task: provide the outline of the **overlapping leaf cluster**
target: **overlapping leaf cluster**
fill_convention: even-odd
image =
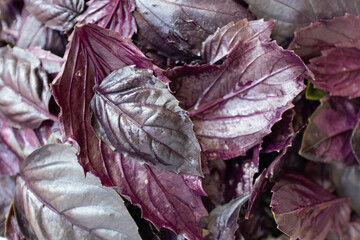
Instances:
[[[360,158],[359,137],[360,103],[358,99],[358,66],[360,53],[358,31],[360,6],[357,1],[334,1],[334,5],[303,0],[294,2],[250,0],[243,1],[175,0],[70,0],[6,0],[1,2],[0,73],[0,235],[12,239],[284,239],[355,239],[360,232],[359,209],[357,194],[358,162]],[[309,86],[304,94],[306,80]]]

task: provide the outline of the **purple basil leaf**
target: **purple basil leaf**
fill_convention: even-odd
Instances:
[[[359,215],[360,211],[360,204],[358,200],[359,200],[360,194],[360,188],[359,184],[360,178],[360,170],[355,167],[349,167],[341,169],[340,169],[333,167],[331,170],[331,179],[334,183],[337,188],[337,193],[341,196],[350,198],[350,204],[353,210],[357,212]]]
[[[244,42],[249,41],[255,38],[265,41],[269,41],[271,32],[274,25],[274,22],[264,22],[263,20],[249,21],[245,18],[235,23],[231,22],[225,26],[219,29],[212,35],[211,35],[203,42],[201,54],[203,59],[209,64],[213,64],[223,59],[236,48],[236,46],[240,41]]]
[[[52,86],[52,91],[56,101],[61,109],[59,120],[63,135],[63,141],[71,140],[76,142],[79,146],[79,160],[86,171],[92,171],[101,179],[103,184],[112,185],[107,174],[99,146],[100,142],[91,128],[91,114],[89,110],[89,104],[94,95],[93,87],[100,84],[103,79],[114,70],[130,65],[135,65],[140,68],[152,69],[155,73],[159,71],[152,64],[130,40],[125,39],[119,34],[109,30],[104,29],[92,24],[87,24],[75,28],[65,56],[66,61],[61,72],[55,80]]]
[[[16,214],[15,210],[14,203],[12,202],[9,209],[8,213],[6,217],[5,228],[5,236],[7,239],[16,240],[25,240],[25,239],[21,231],[20,226],[16,218]],[[26,227],[23,225],[21,225],[21,227]]]
[[[21,21],[21,13],[23,6],[23,1],[21,0],[5,0],[0,2],[0,10],[1,14],[0,25],[0,39],[10,43],[15,43],[17,38],[19,27],[20,29]]]
[[[241,206],[249,199],[249,195],[244,195],[244,196],[234,199],[228,203],[224,205],[216,207],[215,209],[210,212],[209,216],[202,219],[202,224],[204,228],[209,230],[210,234],[206,239],[211,240],[235,240],[235,233],[238,227],[237,221],[238,219]]]
[[[59,56],[63,56],[65,50],[66,44],[66,40],[64,36],[59,32],[46,27],[40,22],[32,15],[28,12],[25,9],[22,14],[21,26],[19,32],[18,38],[15,46],[22,48],[39,47],[45,50],[48,50]]]
[[[248,151],[247,156],[237,158],[226,162],[227,166],[226,177],[226,187],[225,192],[228,200],[240,197],[251,193],[253,189],[254,175],[258,172],[259,164],[259,155],[261,147],[259,145],[254,147]]]
[[[339,207],[342,203],[347,202],[347,199],[339,198],[331,194],[321,187],[313,182],[302,176],[294,173],[285,173],[278,182],[276,182],[272,190],[273,193],[271,203],[272,210],[279,229],[285,233],[293,239],[298,239],[311,240],[313,239],[324,240],[332,224],[332,218],[337,212]]]
[[[19,167],[22,161],[21,157],[20,157],[9,147],[7,143],[4,139],[3,136],[0,136],[0,176],[9,175],[14,175],[18,173],[19,171]]]
[[[263,151],[265,153],[269,153],[275,151],[279,152],[287,147],[288,141],[288,139],[292,137],[294,135],[293,122],[295,114],[295,112],[292,108],[291,110],[288,110],[282,114],[282,119],[278,122],[271,128],[272,132],[264,138],[264,141],[262,145]]]
[[[315,80],[312,81],[315,87],[330,92],[330,95],[335,96],[347,96],[350,98],[355,98],[360,96],[360,49],[356,48],[333,48],[322,51],[322,56],[310,60],[309,68],[315,75]]]
[[[220,67],[208,65],[183,66],[168,72],[169,77],[173,82],[172,88],[175,92],[175,95],[189,114],[194,124],[194,129],[199,141],[203,146],[203,155],[208,159],[229,159],[241,155],[245,155],[248,150],[262,142],[262,138],[271,132],[271,127],[281,119],[281,114],[292,106],[293,99],[304,89],[303,76],[307,70],[301,60],[291,52],[284,50],[274,42],[268,43],[256,39],[237,46]]]
[[[16,210],[19,210],[19,214],[24,215],[33,229],[36,236],[40,239],[126,239],[140,239],[135,222],[127,211],[123,201],[113,189],[102,187],[98,179],[91,175],[85,177],[82,169],[76,160],[77,158],[75,149],[67,145],[54,144],[45,146],[31,153],[22,166],[19,178],[17,178],[15,200]]]
[[[145,162],[158,168],[169,170],[177,173],[181,172],[195,175],[202,176],[201,163],[201,149],[193,131],[193,125],[186,112],[179,107],[179,103],[176,99],[169,91],[165,83],[154,77],[152,70],[137,69],[133,66],[128,66],[115,71],[108,75],[99,86],[95,87],[95,95],[90,105],[93,112],[92,126],[98,137],[114,149],[121,153],[128,154],[133,158],[143,163]]]
[[[360,18],[356,16],[349,14],[345,14],[345,16],[338,17],[328,20],[323,20],[319,22],[313,23],[295,32],[295,36],[290,45],[289,44],[289,49],[294,50],[296,54],[303,58],[307,59],[312,57],[319,56],[321,51],[328,48],[340,43],[347,42],[352,42],[360,39],[360,32],[358,31],[358,27],[360,23]]]
[[[33,47],[26,49],[34,55],[40,60],[43,67],[46,72],[51,75],[53,74],[57,74],[61,69],[62,64],[63,66],[64,60],[65,59],[58,57],[59,56],[53,54],[49,51],[44,50],[40,47]]]
[[[350,140],[351,144],[352,151],[358,162],[360,162],[360,120],[356,125],[352,133],[351,138]]]
[[[146,48],[157,50],[159,54],[178,60],[185,60],[200,55],[201,45],[204,40],[210,35],[215,32],[218,27],[221,27],[232,21],[235,22],[244,18],[253,18],[251,14],[235,0],[226,1],[206,0],[167,0],[163,1],[149,0],[135,0],[137,7],[134,14],[138,27],[138,39],[140,44]]]
[[[305,0],[292,1],[290,2],[283,0],[245,0],[249,5],[249,10],[259,18],[263,18],[266,20],[271,20],[275,21],[275,25],[273,33],[273,37],[277,40],[281,42],[285,41],[293,36],[293,32],[303,27],[308,25],[312,22],[316,22],[322,19],[329,19],[336,16],[341,16],[348,12],[356,15],[360,15],[360,3],[356,0],[351,0],[345,1],[339,0],[327,1]]]
[[[135,9],[135,0],[92,0],[87,3],[88,7],[85,12],[80,15],[77,19],[79,24],[92,23],[97,25],[101,27],[109,29],[119,33],[124,37],[131,38],[137,30],[135,20],[132,15],[132,13]]]
[[[0,176],[0,236],[4,236],[5,226],[5,221],[10,205],[10,204],[14,197],[15,189],[15,178],[10,176]]]
[[[353,128],[354,128],[360,118],[358,113],[359,113],[360,106],[357,102],[348,100],[347,98],[337,97],[324,97],[320,105],[311,116],[304,133],[300,151],[299,150],[300,155],[310,160],[334,164],[340,166],[352,164],[356,161],[351,149],[350,140]]]
[[[2,97],[0,100],[0,116],[7,119],[8,122],[15,126],[19,127],[38,128],[44,120],[50,119],[57,122],[57,118],[48,112],[48,106],[51,95],[46,73],[41,66],[40,60],[28,51],[15,47],[12,50],[7,47],[0,48],[0,93]]]
[[[202,188],[202,178],[197,176],[173,173],[168,171],[155,169],[145,164],[141,164],[134,160],[129,158],[125,158],[120,154],[115,155],[110,149],[106,150],[102,149],[107,166],[113,164],[108,170],[116,190],[133,204],[139,206],[142,211],[142,217],[152,222],[157,229],[164,227],[184,236],[188,239],[201,239],[201,234],[199,224],[200,218],[208,214],[201,200],[201,196],[206,195]]]
[[[76,22],[76,17],[84,11],[85,4],[85,0],[24,0],[27,9],[36,19],[42,23],[47,27],[60,31],[65,31],[69,30],[73,27]]]

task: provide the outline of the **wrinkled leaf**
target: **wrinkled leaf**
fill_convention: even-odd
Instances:
[[[319,101],[320,100],[325,96],[328,94],[328,93],[320,89],[314,88],[314,85],[310,82],[312,81],[308,81],[307,83],[307,87],[305,91],[305,95],[306,99],[311,100]]]
[[[228,240],[235,239],[235,233],[238,227],[237,221],[238,219],[241,206],[249,199],[249,195],[244,195],[244,196],[234,199],[228,203],[224,205],[216,207],[215,209],[210,212],[209,216],[205,217],[202,221],[203,226],[206,230],[207,228],[212,235],[206,238],[210,240],[212,239],[221,240]]]
[[[193,129],[193,125],[186,112],[179,107],[179,103],[176,99],[168,90],[166,85],[161,81],[154,77],[151,70],[145,70],[137,69],[133,66],[128,66],[115,71],[108,75],[99,86],[95,87],[95,95],[90,105],[93,112],[92,126],[100,139],[119,152],[130,155],[133,159],[150,164],[156,167],[172,171],[177,173],[181,172],[195,175],[202,176],[201,163],[200,146],[196,139]]]
[[[135,20],[132,15],[132,13],[135,9],[135,0],[92,0],[87,3],[88,7],[85,12],[80,15],[77,19],[79,24],[92,23],[97,25],[101,27],[109,29],[119,33],[124,37],[131,38],[136,31],[137,30]]]
[[[39,47],[45,50],[48,50],[55,54],[59,56],[63,56],[65,50],[66,44],[66,40],[64,36],[59,32],[46,27],[40,22],[31,14],[24,10],[22,14],[21,26],[19,30],[18,38],[15,46],[22,48]],[[43,68],[47,66],[43,64]]]
[[[323,20],[319,22],[313,23],[295,32],[295,36],[290,45],[289,44],[289,49],[294,50],[296,54],[297,54],[304,59],[310,59],[308,58],[319,56],[322,49],[323,50],[334,46],[337,44],[345,42],[352,42],[360,39],[360,32],[358,31],[358,27],[360,23],[360,18],[356,16],[349,14],[345,14],[345,16],[335,17],[329,20]]]
[[[68,140],[77,142],[79,146],[79,161],[86,171],[92,171],[101,179],[103,184],[112,185],[107,173],[101,154],[99,147],[99,142],[91,127],[91,114],[89,110],[89,105],[94,93],[93,88],[95,84],[99,85],[106,76],[113,71],[128,65],[135,65],[139,68],[153,69],[155,73],[158,72],[147,58],[133,45],[131,41],[123,38],[117,33],[99,27],[91,24],[75,27],[65,58],[66,61],[61,72],[55,80],[52,86],[52,91],[56,101],[61,109],[59,119],[64,141]]]
[[[209,64],[213,64],[223,59],[236,48],[236,46],[240,41],[243,42],[249,41],[255,38],[265,41],[269,41],[271,32],[274,25],[274,22],[264,22],[263,20],[259,20],[249,21],[245,18],[235,23],[231,22],[225,26],[217,30],[214,34],[209,36],[202,44],[202,50],[201,54],[203,59]]]
[[[160,54],[177,60],[181,59],[185,60],[195,56],[199,56],[202,42],[219,27],[221,27],[232,21],[235,22],[244,18],[253,18],[251,14],[235,0],[224,1],[208,0],[167,0],[163,1],[149,0],[135,0],[137,7],[134,14],[138,27],[138,39],[140,44],[149,50],[154,49]]]
[[[359,68],[360,60],[360,49],[354,48],[333,48],[322,51],[322,56],[310,60],[309,68],[315,75],[316,80],[312,81],[315,87],[329,92],[333,96],[347,96],[350,98],[355,98],[360,96],[360,66]]]
[[[272,210],[279,229],[288,235],[292,239],[298,239],[311,240],[316,239],[321,240],[325,238],[332,224],[332,218],[341,204],[347,201],[347,199],[339,198],[331,194],[324,189],[313,182],[302,176],[294,173],[285,173],[278,182],[276,182],[272,190],[273,193],[271,203]]]
[[[199,224],[201,217],[207,215],[207,212],[203,205],[201,198],[205,193],[202,188],[202,178],[193,175],[177,174],[168,171],[155,169],[147,165],[140,164],[136,161],[129,158],[125,158],[120,154],[115,155],[111,150],[106,151],[102,148],[107,165],[113,165],[108,170],[116,190],[123,196],[127,198],[131,203],[140,207],[142,211],[142,217],[152,222],[157,229],[164,227],[170,229],[176,233],[182,235],[188,239],[201,239],[201,234]]]
[[[312,22],[317,22],[321,19],[329,19],[336,16],[341,16],[348,12],[356,15],[360,15],[360,3],[356,0],[349,0],[345,1],[341,0],[326,1],[308,0],[287,1],[285,0],[245,0],[249,5],[249,10],[259,18],[263,18],[266,20],[275,20],[275,25],[273,33],[273,37],[277,40],[281,42],[290,38],[293,36],[293,32],[303,27],[308,25]]]
[[[0,176],[0,236],[4,236],[5,226],[5,221],[10,205],[10,204],[14,197],[15,189],[15,177],[7,176]]]
[[[76,17],[84,11],[85,4],[85,0],[24,0],[27,9],[36,19],[42,23],[47,27],[60,31],[65,31],[69,30],[73,27],[76,22]]]
[[[299,152],[300,155],[310,160],[334,164],[340,166],[352,164],[356,161],[351,149],[350,140],[352,131],[359,119],[359,103],[340,97],[324,97],[321,102],[321,104],[310,117],[309,122],[305,130],[302,141],[301,148]]]
[[[194,129],[199,141],[203,146],[203,155],[208,159],[229,159],[241,155],[245,155],[249,149],[262,142],[262,138],[267,135],[274,124],[281,119],[281,114],[293,106],[292,101],[304,88],[302,76],[307,71],[301,60],[291,52],[285,51],[273,42],[269,43],[255,40],[241,44],[230,54],[225,62],[219,67],[208,65],[183,66],[175,69],[169,73],[169,77],[173,82],[172,88],[177,98],[183,105],[184,109],[188,111],[194,124]]]
[[[22,166],[20,175],[17,179],[15,202],[16,209],[22,216],[26,218],[33,229],[37,238],[43,239],[140,239],[136,225],[128,212],[122,200],[113,189],[102,187],[98,179],[90,174],[85,178],[81,168],[78,164],[75,149],[66,145],[54,144],[52,145],[47,145],[33,152],[26,160]]]
[[[50,119],[55,121],[58,119],[48,112],[48,106],[51,95],[50,90],[48,85],[46,73],[41,66],[39,59],[28,51],[15,47],[11,49],[4,47],[0,49],[0,95],[2,96],[0,100],[0,116],[7,119],[12,125],[19,127],[24,127],[35,128],[39,127],[44,120]]]

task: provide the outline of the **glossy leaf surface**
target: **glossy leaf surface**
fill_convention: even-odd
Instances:
[[[4,236],[5,226],[5,221],[10,205],[10,204],[14,197],[15,189],[15,177],[7,176],[0,176],[0,236]]]
[[[302,141],[301,148],[299,152],[301,156],[313,161],[317,161],[335,164],[340,166],[352,164],[356,161],[351,149],[350,140],[352,131],[359,119],[358,113],[359,111],[359,105],[356,101],[351,101],[345,98],[337,97],[324,97],[321,104],[310,117],[309,122],[305,130]]]
[[[259,18],[263,18],[266,20],[274,20],[275,22],[273,37],[281,42],[292,37],[294,32],[302,27],[309,25],[312,22],[316,22],[322,19],[329,19],[336,16],[341,16],[348,12],[356,15],[360,15],[360,3],[356,0],[352,0],[344,1],[340,0],[328,1],[304,0],[293,1],[279,0],[245,0],[249,5],[249,10]]]
[[[225,240],[230,240],[235,239],[235,233],[238,227],[237,221],[239,217],[240,208],[248,199],[250,195],[245,195],[245,196],[234,199],[225,205],[216,207],[215,209],[211,211],[209,215],[204,220],[204,227],[211,233],[211,237],[206,238],[208,239]]]
[[[95,95],[90,105],[93,112],[92,126],[100,139],[119,152],[129,155],[141,162],[147,163],[159,168],[169,170],[177,173],[180,172],[202,176],[201,163],[200,146],[193,131],[193,125],[186,112],[179,107],[179,103],[176,99],[168,90],[165,84],[158,79],[154,77],[151,70],[145,70],[137,69],[133,66],[129,66],[115,71],[110,74],[104,79],[100,85],[95,88]]]
[[[241,4],[234,0],[223,1],[209,0],[183,0],[179,1],[173,0],[158,1],[154,0],[135,0],[137,8],[134,14],[138,27],[138,39],[140,44],[148,49],[153,49],[162,55],[176,59],[187,59],[190,57],[199,56],[202,42],[219,27],[221,27],[232,21],[235,22],[244,18],[254,18]]]
[[[72,28],[76,22],[76,17],[84,11],[85,4],[85,0],[25,0],[26,9],[42,23],[47,27],[60,31],[66,31]]]
[[[279,229],[285,233],[293,239],[300,239],[309,240],[316,239],[321,240],[325,238],[332,224],[332,218],[337,211],[340,204],[347,202],[347,199],[338,198],[331,194],[321,187],[313,182],[302,176],[294,173],[287,173],[282,176],[280,180],[276,182],[272,190],[273,193],[271,203],[272,210]]]
[[[39,127],[44,120],[50,119],[55,121],[58,119],[48,112],[48,106],[51,95],[46,73],[41,66],[39,59],[28,51],[15,47],[11,49],[4,47],[0,49],[0,95],[2,96],[0,100],[0,115],[8,120],[8,122],[18,127],[24,127],[35,128]]]
[[[124,158],[121,154],[117,154],[114,158],[109,157],[114,154],[109,149],[107,152],[103,151],[107,165],[113,164],[108,170],[116,190],[123,196],[127,198],[131,203],[140,207],[142,211],[142,216],[153,223],[157,229],[164,227],[172,230],[178,234],[190,239],[201,239],[201,233],[199,225],[200,219],[207,214],[200,197],[206,195],[202,188],[202,178],[193,175],[177,174],[164,170],[160,170],[141,164],[130,158]]]
[[[209,64],[213,64],[224,58],[235,49],[240,42],[244,42],[249,41],[255,38],[259,38],[261,40],[266,41],[270,40],[270,36],[274,23],[272,22],[265,22],[261,20],[248,21],[247,19],[243,19],[235,23],[231,22],[223,27],[218,29],[215,33],[211,35],[203,42],[202,46],[202,50],[201,54],[203,59]]]
[[[360,39],[360,34],[358,30],[358,27],[360,23],[360,17],[355,16],[350,14],[345,14],[345,16],[335,17],[329,20],[324,20],[315,23],[311,23],[310,25],[300,29],[296,32],[294,38],[288,48],[293,50],[301,57],[307,59],[313,57],[319,56],[322,49],[323,50],[332,47],[337,44],[345,42],[352,42]]]
[[[124,37],[131,38],[137,29],[135,21],[131,13],[135,10],[135,0],[92,0],[87,3],[88,7],[85,12],[80,15],[77,19],[79,24],[91,23],[95,24],[101,27],[109,29],[119,33]]]
[[[315,81],[312,81],[314,87],[330,92],[330,95],[335,96],[347,96],[350,98],[355,98],[360,96],[360,66],[359,68],[360,60],[360,49],[356,48],[332,48],[327,50],[322,51],[322,56],[310,60],[309,68],[315,75]]]
[[[241,44],[230,54],[225,62],[219,67],[208,65],[183,66],[175,69],[169,73],[169,78],[174,82],[172,87],[178,100],[183,104],[184,109],[188,111],[194,124],[194,129],[199,141],[203,145],[204,155],[207,159],[229,159],[241,155],[245,155],[249,149],[262,142],[262,138],[268,134],[275,122],[279,121],[283,112],[292,107],[292,101],[304,88],[302,77],[306,72],[306,68],[298,57],[292,53],[282,49],[273,42],[269,43],[256,40]]]
[[[66,55],[66,62],[63,66],[63,70],[54,81],[54,85],[52,85],[52,91],[56,101],[61,109],[59,117],[61,127],[64,141],[69,140],[77,142],[79,146],[79,160],[86,171],[92,171],[101,179],[104,184],[112,185],[108,177],[101,154],[99,147],[100,142],[94,133],[91,127],[91,114],[89,110],[89,105],[94,93],[93,89],[95,85],[99,85],[104,78],[110,73],[115,70],[130,65],[135,65],[140,68],[153,69],[151,62],[130,41],[123,38],[117,33],[99,27],[91,24],[75,27]]]
[[[127,210],[122,200],[113,189],[102,187],[98,179],[90,174],[85,178],[81,168],[78,164],[75,149],[67,145],[54,144],[47,145],[33,152],[26,160],[22,166],[20,175],[17,179],[16,193],[15,200],[16,210],[19,210],[19,214],[26,218],[38,239],[141,239],[137,231],[137,227]]]

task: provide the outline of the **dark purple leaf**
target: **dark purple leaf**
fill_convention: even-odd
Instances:
[[[47,27],[60,31],[65,31],[69,30],[73,27],[76,22],[77,16],[81,14],[84,10],[85,6],[85,0],[24,0],[27,9],[33,16]]]
[[[315,75],[315,80],[312,81],[315,87],[330,92],[330,95],[335,96],[347,96],[351,98],[355,98],[360,96],[360,66],[359,68],[360,60],[360,49],[356,48],[332,48],[327,50],[322,51],[322,56],[310,60],[309,68]]]
[[[93,87],[100,84],[103,79],[110,73],[115,70],[130,65],[135,65],[139,68],[152,69],[155,73],[159,72],[145,56],[134,46],[130,40],[125,39],[115,32],[101,28],[95,25],[89,24],[76,27],[71,38],[65,58],[66,62],[63,66],[62,71],[54,81],[52,87],[52,91],[56,101],[61,109],[59,118],[64,140],[76,141],[79,146],[79,161],[86,171],[91,171],[101,179],[103,184],[111,186],[112,184],[108,176],[99,147],[100,142],[94,133],[91,127],[91,114],[89,110],[89,104],[94,95]]]
[[[137,7],[134,14],[138,27],[138,39],[140,44],[146,48],[157,50],[159,54],[178,60],[185,60],[200,55],[201,45],[204,40],[210,35],[215,32],[218,27],[221,27],[232,21],[235,22],[244,18],[253,18],[251,14],[235,0],[224,1],[208,0],[166,0],[162,1],[150,0],[135,0]]]
[[[269,153],[275,151],[279,152],[286,148],[288,146],[289,138],[292,138],[294,134],[293,123],[295,112],[293,109],[287,111],[282,114],[282,119],[273,126],[271,130],[272,130],[270,134],[265,137],[262,146],[264,154],[265,153]]]
[[[189,239],[202,239],[199,224],[200,219],[207,214],[200,197],[206,195],[201,186],[201,178],[193,175],[177,174],[167,171],[154,169],[149,166],[141,164],[132,159],[124,158],[121,154],[117,154],[114,159],[114,153],[108,149],[107,153],[103,149],[104,158],[107,165],[113,165],[108,170],[116,190],[123,196],[127,198],[131,203],[140,207],[142,211],[142,217],[152,222],[158,230],[163,227],[170,229],[178,234],[180,234]]]
[[[102,187],[99,181],[96,177],[89,175],[85,178],[83,171],[76,160],[77,158],[75,149],[68,145],[53,144],[47,145],[35,151],[29,155],[22,166],[20,174],[16,182],[15,204],[17,213],[26,218],[38,239],[140,239],[136,225],[128,212],[122,200],[119,196],[113,189]]]
[[[55,54],[62,57],[65,51],[66,43],[66,38],[59,32],[46,27],[40,22],[32,15],[28,12],[25,9],[22,14],[21,25],[17,39],[16,46],[22,48],[39,47],[45,50],[48,50]],[[45,65],[42,66],[46,67]]]
[[[334,215],[338,211],[339,207],[342,203],[347,202],[347,199],[339,198],[331,194],[324,189],[313,182],[302,176],[294,173],[285,173],[278,182],[276,182],[272,190],[273,194],[270,206],[272,207],[272,210],[279,229],[285,233],[293,239],[298,239],[311,240],[315,239],[324,240],[332,224],[332,219]]]
[[[131,38],[137,29],[134,17],[133,19],[132,13],[135,9],[136,5],[134,0],[92,0],[87,3],[88,7],[85,12],[80,15],[77,19],[79,24],[92,23],[104,28],[106,28],[119,33],[124,37]]]
[[[4,236],[5,226],[5,221],[10,205],[10,204],[14,197],[15,189],[15,178],[10,176],[0,176],[0,236]]]
[[[253,189],[254,175],[258,172],[259,164],[259,153],[261,148],[260,146],[256,146],[247,152],[247,156],[237,158],[226,162],[227,166],[226,177],[226,187],[225,192],[228,200],[243,196],[251,193]]]
[[[313,23],[295,32],[295,36],[290,45],[289,44],[289,49],[294,50],[296,54],[297,54],[304,59],[310,59],[308,58],[319,56],[321,51],[328,48],[335,46],[337,44],[345,42],[352,42],[360,39],[360,32],[358,31],[358,27],[360,23],[360,18],[356,16],[349,14],[345,14],[345,16],[335,17],[329,20],[323,20],[319,22]]]
[[[212,35],[211,35],[203,42],[201,54],[204,60],[209,64],[213,64],[223,59],[231,53],[236,47],[239,42],[244,42],[249,41],[255,38],[265,41],[269,41],[271,32],[274,25],[274,22],[264,22],[263,20],[249,21],[245,18],[235,23],[231,22],[224,27],[220,28]]]
[[[327,1],[305,0],[292,1],[280,0],[245,0],[249,5],[249,10],[259,18],[263,18],[266,20],[271,20],[275,21],[275,25],[273,33],[273,37],[281,42],[292,37],[294,32],[302,27],[309,25],[312,22],[316,22],[322,19],[329,19],[336,16],[341,16],[348,12],[356,15],[360,15],[360,3],[356,0],[350,0],[346,1],[340,0]]]
[[[304,89],[303,76],[307,71],[303,63],[296,55],[277,46],[275,42],[268,43],[255,40],[238,45],[220,67],[208,65],[185,66],[174,69],[168,73],[170,79],[174,82],[172,86],[176,96],[190,116],[194,124],[194,129],[199,141],[203,146],[204,156],[208,159],[229,159],[241,155],[245,155],[248,150],[262,142],[262,138],[271,132],[271,127],[281,119],[281,114],[292,106],[293,99]]]
[[[305,130],[300,151],[299,150],[300,155],[310,160],[334,164],[340,166],[352,164],[356,161],[351,149],[350,140],[353,128],[354,128],[360,118],[358,113],[359,113],[360,106],[357,102],[348,100],[347,98],[337,97],[323,97],[321,104],[310,117],[308,125]]]
[[[137,69],[133,66],[128,66],[115,71],[110,74],[104,79],[100,85],[95,87],[95,94],[93,99],[90,104],[93,113],[92,124],[94,131],[101,140],[109,145],[112,149],[124,154],[124,158],[129,154],[132,158],[140,162],[149,164],[158,168],[178,172],[202,176],[201,163],[201,149],[193,131],[193,125],[186,112],[179,107],[179,103],[176,99],[169,91],[165,83],[154,77],[152,70]]]
[[[12,50],[7,47],[0,48],[0,95],[2,96],[0,100],[0,116],[7,119],[8,122],[15,126],[20,127],[38,128],[44,120],[50,119],[55,121],[58,119],[48,112],[48,106],[51,95],[46,73],[41,66],[39,59],[28,51],[15,47]]]
[[[249,199],[249,195],[244,195],[244,196],[234,199],[228,203],[224,205],[216,207],[215,209],[210,212],[209,216],[202,219],[202,224],[204,228],[209,230],[210,234],[206,239],[211,240],[235,240],[235,233],[238,227],[237,221],[238,219],[241,206]]]
[[[249,198],[247,211],[245,217],[248,220],[252,212],[255,207],[257,202],[261,199],[262,195],[267,189],[269,186],[269,181],[267,177],[266,176],[268,173],[266,169],[264,169],[262,173],[257,177],[254,184],[253,185],[251,193]]]
[[[358,122],[355,127],[352,133],[351,138],[350,140],[351,144],[352,151],[354,155],[358,161],[359,163],[360,161],[360,122]]]

